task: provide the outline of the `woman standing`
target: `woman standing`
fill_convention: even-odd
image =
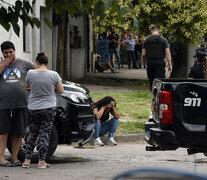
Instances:
[[[29,112],[29,125],[30,133],[26,145],[26,151],[25,160],[22,166],[25,168],[29,168],[30,163],[35,144],[39,135],[39,142],[40,146],[39,151],[39,157],[38,168],[47,168],[51,166],[45,162],[47,152],[49,143],[50,135],[53,124],[56,114],[56,93],[61,94],[65,91],[62,85],[61,79],[57,72],[52,71],[47,69],[48,59],[47,55],[43,51],[37,55],[35,63],[36,69],[28,71],[25,81],[26,81],[25,85],[30,91],[28,106]]]
[[[137,42],[135,46],[135,57],[137,60],[136,64],[138,68],[142,69],[140,68],[143,68],[141,66],[142,52],[143,41],[142,36],[140,33],[137,38]],[[145,61],[144,63],[144,69],[145,67]]]
[[[116,108],[116,104],[115,100],[111,97],[109,96],[107,96],[102,99],[95,103],[94,102],[93,109],[93,113],[96,115],[97,121],[95,126],[94,143],[97,146],[102,146],[104,145],[99,137],[109,132],[107,141],[109,145],[117,145],[116,141],[113,138],[113,136],[115,132],[118,127],[120,115]],[[110,113],[113,117],[114,118],[109,119],[109,117]]]
[[[136,61],[134,53],[134,49],[136,42],[137,41],[133,38],[133,34],[129,34],[129,39],[126,40],[121,43],[127,46],[127,50],[128,64],[128,69],[132,68],[131,67],[131,63],[133,64],[133,68],[135,69],[139,69],[138,68],[136,65]]]
[[[120,43],[121,41],[120,48],[120,58],[122,69],[123,67],[124,66],[122,65],[127,64],[127,50],[125,45],[121,43],[127,39],[127,32],[124,32],[121,36],[121,38]]]

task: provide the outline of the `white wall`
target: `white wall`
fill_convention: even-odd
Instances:
[[[70,79],[74,81],[74,80],[79,79],[84,77],[86,73],[86,49],[85,45],[86,41],[85,32],[85,23],[83,15],[82,17],[78,18],[69,18],[69,28],[74,27],[72,26],[77,26],[79,31],[79,35],[81,36],[81,48],[77,48],[77,49],[72,48],[67,52],[71,52],[70,53],[68,57],[69,65],[69,70],[70,76],[69,74]],[[71,40],[67,41],[70,42],[70,41]],[[70,32],[70,29],[69,30]]]
[[[20,33],[19,37],[15,34],[12,28],[11,28],[8,33],[1,25],[0,28],[0,35],[1,33],[0,39],[0,43],[2,43],[4,41],[8,41],[8,40],[14,43],[16,50],[16,57],[31,61],[34,61],[37,54],[40,50],[40,31],[35,27],[32,29],[29,25],[26,27],[28,35],[27,38],[28,38],[27,42],[28,48],[27,52],[23,51],[23,32],[22,27],[23,29],[23,24],[21,20],[20,19],[18,23],[21,29],[20,28]],[[40,16],[40,6],[44,6],[44,1],[40,0],[36,0],[36,4],[33,5],[34,14],[35,14],[38,19]],[[14,4],[16,0],[7,0],[6,2],[11,3],[9,4]],[[30,0],[30,4],[32,5],[32,0]]]
[[[78,49],[71,49],[71,60],[72,58],[71,67],[71,80],[74,80],[82,78],[85,76],[85,48],[82,48]]]
[[[50,12],[46,10],[46,8],[41,7],[40,10],[41,13],[40,18],[41,23],[40,34],[38,37],[40,36],[40,51],[46,52],[47,55],[49,59],[48,66],[49,69],[52,69],[53,67],[53,59],[52,55],[53,49],[53,38],[52,29],[49,28],[44,22],[44,18],[47,18],[52,21],[52,14],[50,10]]]

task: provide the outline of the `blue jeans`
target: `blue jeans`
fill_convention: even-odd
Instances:
[[[114,67],[113,60],[113,54],[114,52],[117,59],[118,63],[118,67],[120,68],[120,57],[118,47],[116,48],[111,48],[109,49],[110,55],[110,62],[112,67]]]
[[[108,132],[109,132],[108,137],[109,138],[113,137],[114,134],[117,128],[118,128],[119,120],[115,118],[113,118],[111,119],[106,122],[102,124],[101,125],[101,121],[99,120],[97,120],[97,121],[94,128],[95,131],[94,136],[95,139],[107,133]]]

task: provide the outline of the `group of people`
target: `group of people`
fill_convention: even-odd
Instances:
[[[15,47],[13,43],[9,41],[5,41],[1,45],[2,56],[0,66],[0,108],[0,165],[5,167],[12,166],[21,166],[25,168],[29,168],[30,163],[33,151],[38,137],[40,146],[39,151],[39,157],[38,168],[46,168],[51,166],[45,162],[49,141],[51,130],[56,114],[56,93],[62,94],[64,91],[61,79],[57,72],[53,71],[47,69],[48,61],[47,55],[43,52],[39,53],[36,58],[34,65],[31,62],[16,58],[15,51]],[[28,139],[26,143],[26,154],[25,161],[22,163],[17,157],[22,142],[22,138],[24,135],[26,126],[29,126],[30,131]],[[8,134],[11,134],[11,144],[12,146],[11,161],[6,160],[4,155],[7,144]]]
[[[97,54],[98,54],[97,58],[99,58],[99,62],[101,62],[101,65],[99,65],[95,64],[95,67],[98,72],[103,72],[106,70],[110,69],[112,73],[117,72],[114,67],[114,55],[115,55],[117,63],[118,69],[119,69],[123,68],[123,64],[128,64],[128,69],[132,69],[131,68],[137,69],[142,68],[141,63],[143,39],[142,40],[142,35],[140,34],[134,36],[133,34],[126,32],[124,32],[121,36],[121,38],[113,29],[110,34],[107,36],[105,32],[98,37],[98,50]],[[143,59],[144,63],[144,68],[146,68],[146,64],[145,59]],[[103,65],[108,67],[107,68],[103,67]],[[113,69],[114,71],[111,70]]]
[[[56,115],[56,93],[61,94],[65,92],[62,84],[62,80],[58,73],[47,68],[48,62],[49,60],[45,52],[39,52],[36,58],[34,64],[28,61],[16,58],[15,47],[13,43],[9,41],[6,41],[1,44],[2,57],[0,63],[0,122],[0,165],[5,167],[16,166],[21,166],[24,168],[29,168],[31,162],[32,154],[36,144],[37,139],[39,136],[39,155],[38,168],[44,169],[49,167],[51,165],[45,162],[48,148],[51,131]],[[113,136],[118,126],[118,120],[120,116],[116,108],[116,102],[112,97],[108,96],[93,105],[93,111],[97,119],[97,122],[95,128],[95,144],[99,146],[101,141],[96,138],[109,131],[108,144],[113,145],[118,144],[114,141]],[[25,159],[23,163],[17,157],[22,142],[22,138],[25,134],[25,130],[28,125],[29,133],[26,143],[26,152]],[[5,150],[7,146],[8,136],[11,133],[11,161],[5,159]],[[109,114],[113,114],[114,118],[108,121]]]
[[[113,29],[107,38],[106,33],[99,36],[99,39],[104,39],[106,45],[108,42],[108,46],[105,46],[106,51],[103,57],[98,52],[97,60],[95,66],[98,72],[103,72],[106,70],[110,69],[112,73],[117,72],[116,68],[114,70],[113,54],[115,54],[119,70],[123,64],[126,63],[128,64],[128,69],[134,68],[135,69],[141,68],[141,58],[144,62],[144,67],[147,71],[147,76],[149,80],[150,84],[150,91],[152,88],[152,84],[155,78],[165,78],[165,69],[166,63],[164,59],[166,58],[168,63],[168,69],[170,74],[172,71],[172,64],[170,48],[168,42],[164,37],[160,36],[160,30],[158,26],[153,26],[151,29],[151,35],[144,40],[142,39],[142,35],[138,33],[138,36],[135,36],[131,33],[124,32],[119,39],[119,36]],[[196,50],[195,61],[195,66],[190,69],[189,77],[192,78],[204,78],[203,71],[203,66],[202,66],[204,59],[204,54],[206,54],[206,49],[203,47]],[[110,56],[110,63],[108,60],[108,56],[104,56],[109,52]],[[202,74],[202,75],[195,76],[196,71]]]

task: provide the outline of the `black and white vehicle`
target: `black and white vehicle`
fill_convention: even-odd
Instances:
[[[153,116],[145,125],[145,140],[152,146],[147,146],[146,150],[152,151],[161,150],[175,150],[180,147],[187,148],[188,154],[199,153],[207,153],[207,80],[175,79],[156,79],[153,84],[152,95],[152,108]]]
[[[94,131],[93,129],[95,125],[95,117],[92,111],[91,106],[93,101],[89,94],[89,90],[85,87],[78,84],[72,83],[74,82],[63,81],[64,93],[60,95],[57,94],[57,115],[55,119],[50,138],[50,142],[47,155],[47,160],[52,156],[56,149],[58,144],[71,144],[72,142],[76,142],[81,141],[78,146],[82,146],[89,142],[93,135]],[[29,133],[29,129],[27,129],[24,136],[18,157],[19,159],[23,161],[25,156],[26,150],[26,141]],[[33,154],[32,161],[38,161],[38,140]],[[11,144],[12,143],[8,142],[8,148],[11,153]]]

